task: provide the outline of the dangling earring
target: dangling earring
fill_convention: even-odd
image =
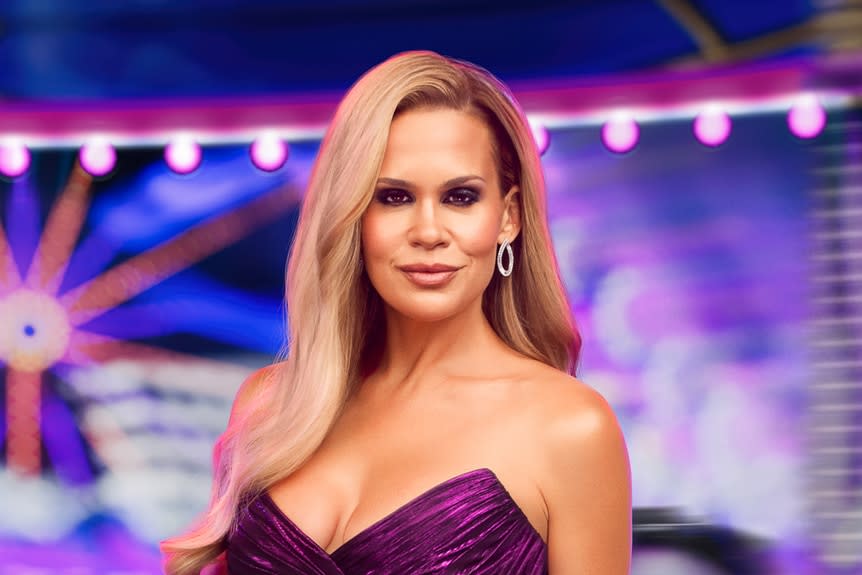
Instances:
[[[514,260],[513,252],[508,239],[504,239],[503,243],[499,247],[497,257],[497,266],[498,270],[502,276],[506,277],[510,276],[513,270]],[[505,249],[508,257],[508,265],[505,269],[502,264],[502,258]]]

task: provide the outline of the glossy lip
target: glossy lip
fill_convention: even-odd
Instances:
[[[410,264],[398,267],[403,271],[406,272],[432,273],[454,271],[460,268],[439,263],[433,264]]]
[[[454,267],[441,264],[426,265],[422,264],[414,264],[400,267],[411,282],[421,287],[440,287],[446,284],[452,279],[459,269]]]

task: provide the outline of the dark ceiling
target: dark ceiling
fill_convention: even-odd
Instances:
[[[507,81],[593,77],[697,63],[787,58],[820,50],[809,31],[818,11],[809,0],[607,0],[603,1],[397,0],[0,0],[0,98],[11,100],[115,99],[252,96],[342,91],[365,70],[393,53],[410,49],[430,49],[482,65]]]

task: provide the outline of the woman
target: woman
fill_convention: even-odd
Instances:
[[[538,155],[525,117],[506,88],[485,70],[428,52],[411,52],[395,56],[366,73],[345,96],[324,139],[311,178],[288,265],[287,292],[290,349],[285,360],[252,376],[239,390],[228,427],[215,448],[215,475],[211,503],[200,524],[190,533],[163,543],[168,574],[195,573],[212,562],[233,573],[312,573],[347,575],[372,573],[581,574],[624,574],[630,563],[631,512],[628,458],[617,421],[603,398],[572,377],[580,343],[557,272],[546,221],[544,187]]]

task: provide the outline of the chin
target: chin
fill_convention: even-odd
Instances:
[[[453,301],[453,298],[431,297],[429,298],[421,297],[411,298],[411,301],[400,301],[394,302],[390,306],[394,312],[411,320],[424,323],[431,323],[441,321],[458,315],[466,310],[466,306],[461,301]]]

